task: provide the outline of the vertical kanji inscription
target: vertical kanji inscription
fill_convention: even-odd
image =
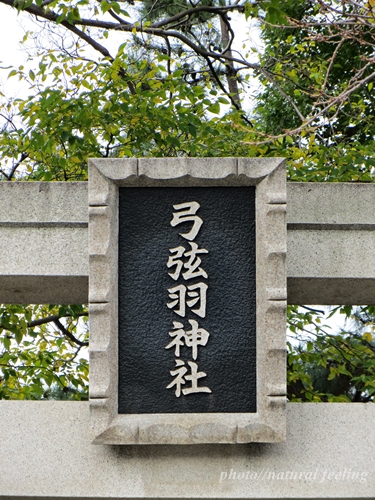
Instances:
[[[175,389],[175,397],[197,393],[212,393],[211,389],[198,384],[198,380],[207,376],[205,372],[198,372],[198,364],[187,359],[187,364],[190,369],[189,373],[184,360],[180,359],[181,355],[180,347],[185,346],[191,349],[191,357],[195,362],[198,357],[198,346],[205,347],[211,334],[204,329],[199,327],[198,321],[194,319],[188,319],[191,328],[186,330],[183,323],[173,320],[173,329],[168,333],[172,340],[165,348],[170,349],[175,346],[175,369],[170,371],[170,375],[176,377],[167,385],[167,389]],[[195,201],[172,205],[175,210],[170,225],[174,227],[184,222],[192,222],[191,231],[178,234],[189,241],[190,249],[180,246],[169,249],[170,255],[166,265],[169,269],[175,267],[174,272],[168,272],[169,276],[175,281],[180,280],[186,281],[196,278],[207,279],[208,275],[201,265],[202,261],[198,254],[207,254],[209,250],[199,247],[195,240],[203,223],[202,219],[196,214],[200,207],[199,203]],[[168,289],[170,302],[166,306],[179,316],[185,318],[186,314],[193,313],[202,318],[206,318],[207,294],[208,286],[203,280],[186,285],[182,283]],[[186,381],[190,382],[191,386],[181,389],[181,385],[186,385]]]

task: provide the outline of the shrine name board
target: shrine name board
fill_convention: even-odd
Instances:
[[[242,187],[175,187],[119,188],[119,280],[118,284],[119,316],[119,390],[118,409],[121,414],[147,413],[256,412],[256,337],[255,186]]]
[[[89,293],[90,330],[90,407],[92,418],[94,444],[174,444],[279,442],[285,440],[286,368],[285,364],[286,258],[286,196],[285,165],[283,159],[211,158],[162,158],[156,159],[115,159],[89,160],[89,248],[90,270]]]

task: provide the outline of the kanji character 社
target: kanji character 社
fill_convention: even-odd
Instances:
[[[195,393],[211,393],[212,391],[207,387],[202,386],[198,387],[198,380],[208,375],[204,372],[198,372],[198,366],[196,363],[188,361],[191,371],[191,375],[186,375],[187,371],[188,371],[183,360],[175,360],[177,369],[170,371],[170,374],[176,378],[166,387],[168,389],[176,386],[175,393],[176,397],[180,397],[181,393],[184,395]],[[191,387],[188,387],[181,390],[182,385],[186,384],[186,380],[191,381]]]

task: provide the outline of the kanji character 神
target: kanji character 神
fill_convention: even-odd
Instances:
[[[196,361],[198,354],[198,345],[203,346],[207,345],[208,339],[210,334],[204,329],[199,327],[197,320],[188,320],[191,326],[191,330],[185,331],[183,323],[177,322],[173,322],[174,329],[168,334],[174,339],[165,347],[168,349],[175,347],[175,356],[180,358],[180,347],[184,345],[192,349],[192,358]]]

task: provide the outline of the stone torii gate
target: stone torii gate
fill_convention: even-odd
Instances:
[[[201,498],[315,498],[375,498],[375,406],[371,404],[287,404],[287,443],[254,443],[238,445],[201,445],[93,446],[87,402],[31,401],[0,401],[1,430],[0,498],[80,499]],[[375,304],[375,185],[337,183],[333,184],[290,183],[287,187],[287,230],[288,250],[287,265],[288,303],[295,304]],[[0,303],[85,303],[88,298],[88,216],[87,183],[0,183]],[[173,168],[174,159],[164,159]]]

